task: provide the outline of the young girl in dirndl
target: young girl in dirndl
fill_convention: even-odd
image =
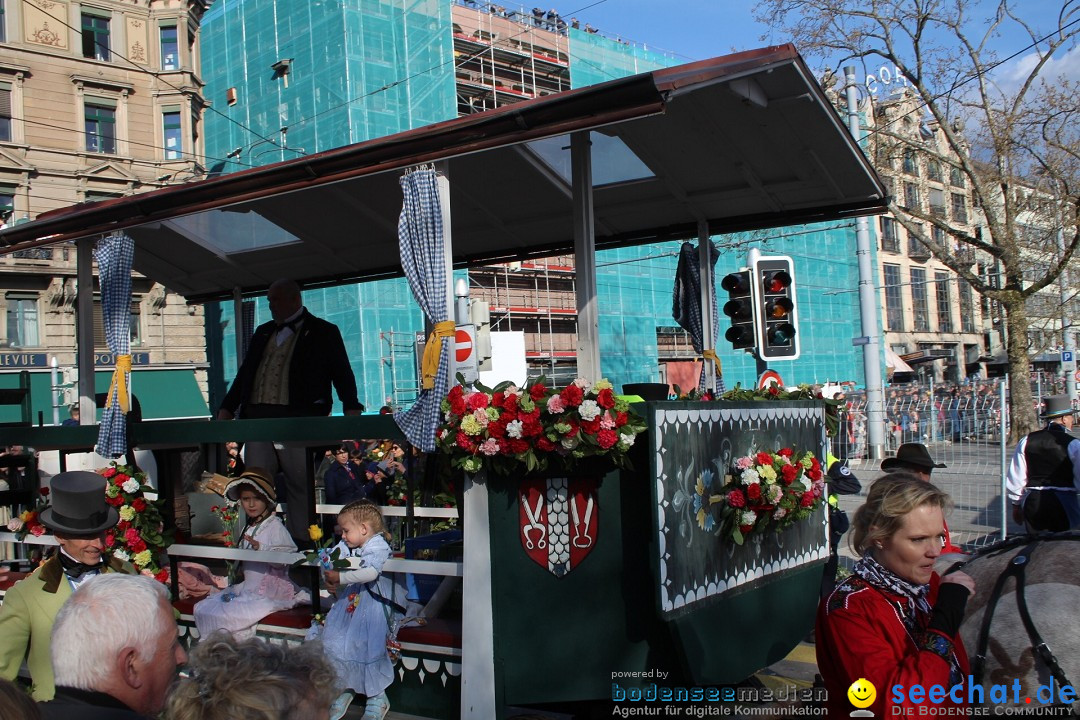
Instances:
[[[310,602],[310,594],[295,585],[288,577],[286,565],[244,560],[242,564],[244,580],[204,599],[194,606],[194,618],[201,637],[205,637],[217,630],[226,630],[240,640],[255,636],[255,627],[261,619],[270,614]],[[247,521],[237,548],[260,551],[296,552],[297,548],[280,518],[276,514],[276,492],[269,474],[260,468],[249,468],[226,486],[225,496],[241,505]]]
[[[352,693],[364,694],[367,698],[364,720],[382,720],[390,708],[385,691],[393,680],[393,667],[387,651],[387,638],[390,614],[393,610],[393,587],[389,579],[382,576],[382,569],[391,552],[382,515],[378,507],[368,499],[346,504],[337,519],[342,531],[341,555],[352,559],[352,568],[340,570],[322,570],[328,587],[337,591],[337,599],[329,612],[321,635],[325,651],[337,671],[339,683]],[[332,718],[339,711],[342,715],[353,697],[348,691],[334,703]]]

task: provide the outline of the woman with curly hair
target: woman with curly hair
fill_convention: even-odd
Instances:
[[[318,642],[289,647],[273,645],[256,638],[240,641],[220,630],[199,643],[190,653],[188,676],[179,679],[166,704],[164,720],[291,720],[297,718],[325,718],[329,716],[331,700],[337,695],[335,675]]]

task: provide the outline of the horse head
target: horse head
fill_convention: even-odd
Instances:
[[[1029,709],[1038,704],[1060,701],[1059,686],[1070,685],[1075,689],[1080,681],[1080,625],[1074,619],[1080,604],[1080,565],[1078,558],[1080,531],[1032,536],[1016,536],[982,549],[970,556],[956,555],[941,556],[934,567],[941,574],[961,568],[976,581],[976,594],[969,599],[960,633],[971,662],[974,683],[983,687],[982,705],[1025,707]],[[1079,701],[1072,703],[1073,714],[1080,712]]]

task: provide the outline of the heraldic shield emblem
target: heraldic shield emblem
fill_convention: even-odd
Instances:
[[[520,509],[519,513],[520,539],[526,554],[536,563],[558,577],[562,577],[580,564],[595,546],[598,538],[598,479],[577,477],[573,478],[556,477],[552,478],[531,478],[522,482],[519,491]]]

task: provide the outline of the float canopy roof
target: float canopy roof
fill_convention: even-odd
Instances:
[[[122,198],[76,205],[0,231],[0,253],[125,230],[136,240],[135,269],[193,301],[230,297],[237,286],[245,293],[261,293],[278,277],[291,277],[310,287],[401,275],[396,227],[402,201],[398,178],[408,167],[434,162],[450,179],[453,253],[458,266],[556,254],[573,250],[573,191],[570,181],[569,133],[591,132],[596,246],[600,248],[696,237],[702,220],[712,234],[828,220],[882,212],[886,200],[883,185],[792,45],[754,50],[610,81],[271,165]]]

